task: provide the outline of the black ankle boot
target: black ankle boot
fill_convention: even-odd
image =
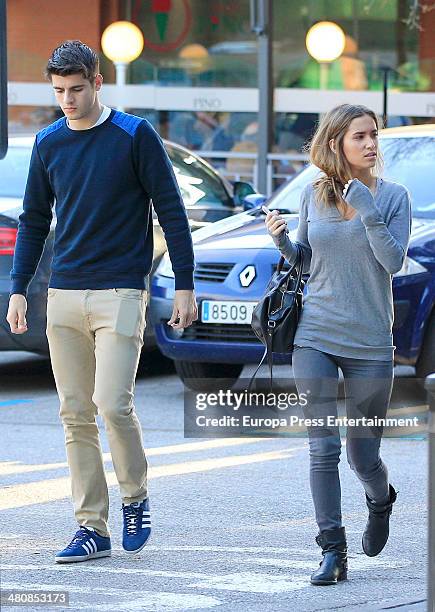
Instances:
[[[311,576],[311,583],[314,585],[331,585],[343,580],[347,580],[347,547],[345,527],[321,531],[315,538],[317,543],[322,549],[323,560],[321,561],[320,566]]]
[[[387,542],[389,535],[389,521],[392,510],[392,506],[397,497],[397,493],[392,485],[389,485],[390,499],[386,504],[380,505],[375,503],[366,495],[366,503],[369,510],[369,517],[362,538],[362,548],[367,556],[373,557],[379,554],[383,549]]]

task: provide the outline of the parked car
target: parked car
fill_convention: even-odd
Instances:
[[[253,195],[248,198],[256,207],[251,210],[221,221],[195,233],[194,242],[196,263],[195,284],[199,308],[199,320],[183,331],[173,329],[165,324],[170,317],[174,283],[169,259],[164,256],[152,280],[151,316],[160,350],[175,361],[176,370],[187,386],[200,391],[205,385],[205,379],[221,377],[236,380],[245,364],[259,363],[264,349],[253,333],[250,326],[252,309],[265,290],[266,285],[279,258],[279,254],[264,225],[264,213],[261,209],[261,199]],[[413,229],[408,252],[403,267],[393,278],[395,320],[393,330],[396,362],[415,366],[417,375],[422,377],[435,370],[435,178],[433,162],[435,155],[435,124],[384,130],[379,137],[385,164],[385,178],[405,184],[412,194]],[[315,166],[308,166],[273,196],[268,203],[269,209],[277,209],[285,215],[293,240],[297,229],[300,194],[304,187],[320,173]],[[291,355],[276,355],[276,362],[291,362]]]
[[[29,286],[27,319],[28,323],[28,331],[21,335],[11,334],[6,319],[10,286],[10,273],[12,265],[18,225],[18,218],[22,211],[22,204],[34,138],[29,137],[10,138],[8,154],[0,163],[0,350],[22,350],[43,353],[48,353],[48,345],[45,332],[46,326],[46,302],[56,220],[55,215],[36,274]],[[205,161],[185,148],[170,142],[165,142],[184,201],[192,230],[197,229],[243,210],[242,197],[253,190],[250,185],[243,183],[231,184],[223,178]],[[163,232],[154,214],[154,256],[152,272],[154,271],[166,248]],[[144,349],[156,347],[152,328],[147,324]]]

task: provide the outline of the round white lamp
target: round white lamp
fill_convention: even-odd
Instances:
[[[320,68],[320,89],[326,89],[327,85],[329,64],[340,57],[343,52],[345,45],[345,35],[342,29],[335,22],[323,21],[317,23],[310,28],[306,36],[306,45],[308,52],[313,58],[319,62]]]
[[[101,40],[101,46],[104,54],[114,63],[116,72],[116,83],[118,90],[118,102],[121,98],[122,88],[126,83],[126,74],[129,63],[133,61],[139,57],[144,47],[144,40],[141,30],[133,23],[126,21],[118,21],[111,24],[104,30]],[[117,106],[118,110],[123,110],[123,106]]]
[[[209,54],[207,49],[203,45],[197,44],[188,44],[179,51],[178,56],[184,68],[191,79],[193,85],[197,85],[199,76],[204,70],[206,70],[209,63]]]

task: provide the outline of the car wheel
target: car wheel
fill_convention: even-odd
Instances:
[[[185,386],[194,391],[212,391],[218,389],[221,385],[221,380],[226,379],[226,385],[231,385],[236,382],[243,368],[243,364],[223,364],[180,361],[174,361],[176,371]]]
[[[416,364],[416,374],[418,378],[424,378],[430,374],[435,372],[435,312],[433,312],[428,323],[426,335],[424,339],[423,348]]]

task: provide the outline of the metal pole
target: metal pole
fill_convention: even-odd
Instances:
[[[267,190],[265,193],[266,196],[269,197],[272,195],[273,191],[273,160],[272,160],[268,158],[267,171]]]
[[[329,63],[325,62],[319,62],[320,74],[320,82],[319,82],[321,91],[322,90],[326,90],[328,87],[329,67]]]
[[[435,612],[435,372],[426,378],[425,383],[425,387],[428,393],[429,411],[428,434],[428,471],[429,475],[428,480],[428,515],[429,519],[428,523],[428,599],[427,612]]]
[[[7,152],[8,146],[8,107],[7,84],[7,46],[6,35],[7,31],[6,22],[6,0],[0,0],[0,159],[3,159]]]
[[[118,111],[124,111],[124,107],[122,104],[122,96],[124,91],[124,87],[126,84],[126,76],[127,72],[128,64],[124,62],[114,62],[115,66],[116,74],[117,98],[118,103],[117,108]]]
[[[384,127],[387,127],[388,121],[388,92],[389,68],[387,67],[382,67],[383,75],[383,121]]]
[[[273,121],[273,64],[272,51],[273,27],[272,0],[251,0],[251,29],[258,35],[258,86],[259,90],[258,137],[258,189],[262,194],[267,194],[267,174],[268,154],[272,147]]]

